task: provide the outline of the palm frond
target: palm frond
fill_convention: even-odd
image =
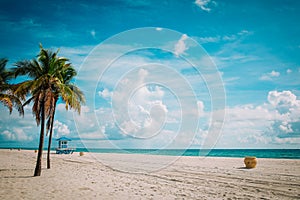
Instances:
[[[0,101],[8,108],[10,113],[12,113],[13,107],[15,107],[18,111],[20,115],[24,115],[24,111],[23,106],[21,102],[16,96],[9,94],[4,94],[0,93]]]
[[[3,94],[0,94],[0,102],[1,102],[8,108],[10,113],[12,112],[13,104],[10,98]]]

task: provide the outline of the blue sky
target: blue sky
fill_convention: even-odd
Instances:
[[[16,61],[35,58],[39,50],[38,45],[41,42],[45,48],[60,49],[60,56],[68,57],[78,71],[77,83],[86,94],[87,102],[79,116],[71,111],[66,112],[61,101],[56,116],[54,137],[58,137],[64,135],[74,139],[74,145],[101,148],[268,148],[300,148],[300,23],[300,1],[236,1],[232,0],[222,1],[215,0],[167,1],[126,0],[78,1],[28,1],[25,6],[14,0],[6,1],[1,0],[0,5],[0,43],[1,47],[0,56],[9,59],[8,67],[12,66]],[[23,119],[16,113],[9,115],[7,109],[0,105],[1,112],[0,123],[0,147],[21,146],[28,147],[37,146],[39,131],[29,107],[25,107],[26,113]]]

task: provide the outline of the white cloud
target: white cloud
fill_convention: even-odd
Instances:
[[[260,80],[269,81],[274,80],[272,79],[280,76],[280,72],[278,72],[274,70],[273,70],[269,73],[265,74],[260,77]]]
[[[7,141],[5,140],[14,141],[18,141],[16,142],[22,141],[23,144],[26,144],[28,142],[32,142],[32,140],[38,139],[39,132],[39,128],[37,127],[36,122],[32,114],[32,110],[31,106],[25,106],[24,110],[25,112],[24,116],[20,117],[17,111],[13,110],[12,114],[9,114],[8,109],[1,104],[0,105],[0,111],[1,115],[0,120],[0,141]]]
[[[0,136],[4,137],[5,140],[12,141],[31,141],[32,139],[32,137],[27,135],[22,128],[13,128],[12,131],[6,130],[0,133]]]
[[[237,36],[236,35],[232,35],[228,36],[229,35],[226,35],[222,37],[222,40],[225,41],[233,41],[237,39]]]
[[[86,68],[84,68],[79,81],[85,83],[82,87],[85,91],[87,102],[91,111],[88,113],[83,113],[79,116],[74,114],[79,135],[96,133],[99,128],[104,126],[108,136],[113,134],[106,128],[113,123],[115,136],[114,137],[120,136],[120,138],[124,137],[121,130],[117,130],[117,124],[126,130],[135,130],[134,128],[147,130],[141,135],[146,137],[156,132],[155,130],[159,130],[162,124],[174,124],[172,127],[178,128],[180,121],[181,113],[175,113],[174,110],[170,111],[169,108],[176,109],[180,107],[179,103],[172,99],[172,102],[164,102],[165,98],[169,98],[170,94],[174,88],[181,90],[182,96],[188,94],[182,85],[182,77],[179,72],[183,68],[191,67],[186,63],[179,59],[152,59],[154,52],[144,52],[148,54],[135,55],[137,54],[123,56],[111,63],[106,61],[107,57],[113,57],[114,54],[118,55],[118,51],[125,47],[121,45],[106,46],[101,51],[103,59],[99,59],[98,54],[87,60]],[[116,106],[119,103],[124,106],[118,110],[117,114],[129,114],[128,118],[116,123],[110,105]],[[169,96],[165,96],[166,89],[157,85],[145,85],[149,81],[155,83],[160,83],[165,86],[170,87]],[[97,99],[99,95],[103,97],[109,97],[111,94],[111,98],[106,98],[107,102],[105,105],[98,103]],[[99,66],[108,66],[100,78]],[[91,86],[98,84],[99,88],[104,88],[100,93],[97,87],[96,89]],[[173,51],[176,41],[173,41],[169,48]],[[193,110],[197,114],[197,109],[185,109],[184,113]],[[149,63],[159,63],[159,66],[149,66]],[[128,103],[126,96],[132,94],[132,97]],[[180,38],[185,42],[186,35],[181,35]],[[156,117],[156,113],[162,113],[162,118]],[[108,108],[107,111],[100,113],[100,109]],[[113,93],[107,88],[115,88]],[[117,102],[109,102],[113,99],[117,100]],[[94,104],[98,111],[93,108]],[[154,131],[150,132],[150,127]],[[135,135],[139,133],[135,131]],[[97,137],[97,133],[93,136]],[[149,59],[148,55],[152,56]],[[97,93],[95,96],[95,90]],[[103,55],[110,54],[107,56]],[[123,89],[120,88],[122,85]]]
[[[111,98],[112,94],[113,93],[106,88],[104,89],[103,90],[98,92],[99,96],[105,99]]]
[[[247,36],[252,34],[252,32],[247,30],[242,30],[239,32],[234,34],[228,35],[220,35],[204,37],[195,37],[193,36],[194,39],[198,41],[198,42],[202,44],[207,43],[217,43],[222,41],[223,42],[234,42],[238,40],[241,40]]]
[[[244,136],[241,137],[241,136],[238,137],[238,141],[242,144],[243,144],[244,148],[246,145],[251,145],[254,146],[259,144],[262,145],[266,145],[271,142],[271,139],[269,138],[264,137],[260,132],[252,132],[252,134],[248,134]],[[248,147],[250,146],[247,146]]]
[[[273,70],[270,74],[271,77],[279,77],[280,75],[280,73],[276,71]]]
[[[88,106],[81,106],[81,112],[84,113],[88,113],[90,110]]]
[[[221,139],[219,145],[228,145],[225,147],[236,147],[239,143],[242,145],[237,147],[244,147],[251,148],[259,146],[260,147],[266,147],[272,145],[279,145],[283,143],[294,145],[299,145],[300,141],[299,129],[300,119],[300,100],[297,99],[296,95],[289,91],[270,91],[267,98],[268,102],[261,105],[253,106],[255,105],[247,105],[237,106],[230,108],[226,108],[226,120],[224,124],[223,134]]]
[[[208,6],[216,5],[216,2],[209,0],[196,0],[194,3],[200,8],[204,11],[210,12],[211,10],[212,9]]]
[[[292,70],[291,69],[287,69],[286,73],[287,71],[287,75],[288,74],[292,73]]]
[[[286,145],[287,144],[300,144],[300,138],[275,138],[274,141],[278,144]]]
[[[276,91],[270,91],[268,95],[268,100],[272,106],[274,106],[279,112],[284,113],[291,112],[291,111],[296,109],[296,110],[300,108],[300,101],[298,100],[297,99],[296,95],[294,94],[290,91],[284,91],[280,92]]]
[[[54,137],[58,137],[57,138],[65,135],[69,135],[70,133],[69,127],[65,124],[64,124],[61,122],[57,120],[55,120],[53,128],[54,130]]]
[[[15,140],[16,138],[14,134],[7,130],[6,130],[0,133],[1,136],[4,136],[5,139],[8,140]]]
[[[289,133],[293,132],[293,130],[291,126],[292,125],[287,123],[289,122],[283,121],[281,125],[279,125],[279,129],[283,132],[285,133]]]
[[[105,130],[105,127],[101,127],[103,128],[102,130],[98,130],[93,132],[84,133],[80,134],[80,138],[83,140],[102,140],[107,139],[104,134]]]
[[[119,64],[113,63],[109,69],[110,74],[103,78],[100,82],[105,83],[102,88],[114,88],[115,84],[132,84],[130,87],[134,88],[129,92],[135,92],[130,101],[124,103],[131,103],[132,108],[129,113],[131,118],[135,122],[134,126],[128,126],[128,130],[133,127],[149,127],[151,122],[151,106],[155,105],[169,117],[170,113],[175,113],[173,105],[167,104],[163,98],[167,92],[159,87],[150,88],[148,87],[142,87],[145,83],[145,77],[154,76],[152,72],[145,69],[137,73],[135,77],[121,76],[131,71],[152,61],[145,56],[139,57],[135,55],[124,59]],[[271,141],[275,141],[274,137],[280,133],[290,134],[289,130],[295,130],[295,126],[291,123],[292,115],[295,122],[296,120],[295,111],[291,111],[289,116],[280,113],[276,108],[272,107],[271,102],[266,105],[255,106],[246,105],[229,108],[230,120],[224,133],[229,137],[233,135],[235,140],[239,136],[241,140],[255,141],[268,144]],[[103,113],[99,114],[100,118],[98,120],[99,126],[89,126],[95,121],[92,116],[94,111],[90,105],[90,113],[82,114],[79,118],[83,128],[79,129],[80,134],[91,134],[95,137],[102,138],[96,133],[99,128],[106,134],[111,134],[109,127],[116,125],[108,122],[114,122],[113,117]],[[103,61],[97,62],[93,59],[89,64],[87,70],[91,70],[84,77],[87,81],[87,85],[91,85],[91,79],[98,74],[94,72],[94,68],[99,68]],[[185,36],[181,36],[180,40],[177,42],[178,54],[185,52],[187,48],[186,43]],[[175,63],[176,70],[180,71],[182,66],[177,67],[178,63],[173,62],[169,60],[162,60],[163,64],[167,64],[173,67]],[[246,55],[236,54],[232,57],[239,62],[250,57]],[[161,71],[155,71],[156,80],[161,80],[166,79],[165,73],[158,73]],[[172,86],[180,88],[180,81],[172,77]],[[107,89],[98,94],[107,97],[113,94]],[[176,118],[167,118],[166,122],[178,122],[180,125],[180,119]],[[269,129],[275,136],[271,137],[264,134]],[[268,73],[270,77],[276,77],[276,71]],[[198,108],[200,112],[203,105],[198,102]],[[101,119],[107,119],[111,120],[102,124]],[[176,131],[164,130],[169,133],[169,136]],[[128,121],[124,121],[124,127],[126,127]],[[227,57],[226,61],[230,61],[231,57]],[[161,140],[166,139],[168,138],[161,136]],[[220,40],[230,39],[221,37]],[[169,46],[174,47],[176,42]],[[184,108],[183,113],[189,110]],[[91,92],[98,91],[93,88]],[[281,122],[274,125],[275,121]],[[106,48],[103,52],[109,52]],[[129,110],[123,110],[126,114]],[[180,116],[177,112],[174,116]],[[117,82],[123,78],[121,83]],[[126,144],[125,139],[122,143]],[[131,63],[134,59],[134,64]],[[94,79],[99,79],[99,76]],[[130,107],[127,105],[126,109]],[[99,95],[93,95],[97,97]],[[145,100],[143,97],[147,97]]]
[[[280,92],[276,91],[270,91],[268,95],[268,101],[274,106],[283,105],[288,104],[289,106],[297,104],[298,101],[296,95],[294,94],[290,91],[284,91]]]
[[[198,42],[199,41],[201,44],[208,43],[216,43],[220,41],[221,39],[221,37],[220,36],[217,36],[213,37],[204,37],[196,38]]]
[[[272,80],[270,76],[266,75],[262,75],[259,79],[264,81],[268,81]]]
[[[247,30],[243,30],[239,32],[238,35],[248,35],[253,33]]]
[[[185,40],[189,37],[185,34],[184,33],[175,45],[174,50],[175,55],[178,56],[184,53],[188,48],[185,43]]]
[[[161,129],[166,120],[167,107],[162,103],[162,99],[164,96],[164,91],[158,86],[154,86],[150,88],[143,83],[149,74],[148,70],[140,69],[134,73],[136,73],[135,77],[139,77],[135,80],[130,78],[125,79],[128,81],[123,81],[119,87],[114,91],[113,98],[113,110],[116,117],[118,123],[120,127],[125,133],[135,137],[149,137],[156,133]],[[133,90],[133,93],[129,92]]]

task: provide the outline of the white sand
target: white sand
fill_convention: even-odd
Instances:
[[[38,177],[33,177],[34,168],[37,154],[32,151],[0,150],[0,199],[98,199],[300,199],[300,160],[264,159],[258,159],[257,169],[244,169],[243,158],[216,158],[182,157],[175,162],[162,169],[158,169],[173,159],[167,156],[157,156],[114,154],[97,154],[98,161],[94,159],[92,154],[86,154],[80,157],[78,152],[71,155],[58,155],[52,154],[52,169],[46,169],[45,154],[44,158],[42,175]],[[100,164],[99,160],[107,165]]]

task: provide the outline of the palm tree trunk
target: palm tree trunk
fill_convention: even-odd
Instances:
[[[51,117],[52,119],[51,120],[50,131],[48,145],[47,160],[47,169],[50,169],[50,154],[52,139],[53,126],[54,122],[54,118],[56,106],[57,99],[56,98],[54,104],[53,115]]]
[[[43,100],[41,103],[41,123],[40,136],[39,147],[38,152],[36,165],[35,169],[34,176],[40,176],[41,174],[42,157],[43,150],[44,136],[45,117],[45,113],[44,102]]]

